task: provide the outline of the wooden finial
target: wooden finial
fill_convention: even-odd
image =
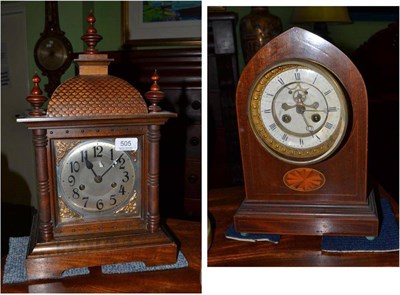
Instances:
[[[41,80],[39,76],[38,76],[36,72],[32,79],[34,85],[31,91],[31,95],[30,95],[25,99],[31,104],[32,108],[32,110],[28,113],[32,116],[41,116],[46,114],[45,110],[41,109],[43,105],[47,100],[47,98],[41,94],[43,93],[39,85],[39,84]]]
[[[164,99],[165,95],[164,92],[160,91],[160,87],[157,83],[159,79],[159,75],[157,74],[157,70],[155,69],[154,73],[151,78],[152,79],[153,83],[150,88],[150,89],[151,90],[146,93],[145,92],[145,97],[149,100],[151,104],[148,108],[150,112],[160,112],[162,109],[158,105],[161,100]]]
[[[86,34],[81,37],[81,38],[87,45],[87,49],[86,47],[85,53],[89,54],[93,54],[97,53],[97,49],[95,48],[98,42],[102,41],[102,36],[98,34],[96,29],[94,26],[95,21],[96,23],[96,19],[91,9],[88,16],[87,19],[86,19],[89,25],[86,31]]]

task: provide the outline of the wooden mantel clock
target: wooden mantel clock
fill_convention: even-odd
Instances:
[[[267,233],[305,235],[337,235],[378,236],[378,216],[373,192],[367,191],[367,93],[362,77],[349,58],[333,45],[318,36],[299,28],[292,28],[274,39],[257,52],[243,71],[237,87],[237,111],[242,160],[245,180],[245,198],[233,219],[236,231],[247,233]]]
[[[37,75],[33,79],[35,85],[27,99],[33,107],[28,115],[19,117],[17,121],[25,124],[32,130],[35,153],[39,200],[38,215],[32,230],[26,263],[28,278],[35,279],[57,277],[66,269],[134,261],[142,261],[147,265],[175,263],[177,258],[177,246],[168,233],[159,225],[159,145],[161,125],[177,114],[162,111],[157,104],[164,96],[157,83],[158,77],[157,72],[152,76],[153,84],[145,95],[151,102],[149,109],[138,91],[124,80],[108,75],[108,65],[111,61],[106,54],[98,54],[95,46],[102,38],[93,26],[96,18],[89,13],[87,33],[81,38],[89,45],[76,61],[79,66],[79,75],[68,80],[57,88],[49,101],[47,111],[40,109],[45,100],[38,85],[40,81]]]

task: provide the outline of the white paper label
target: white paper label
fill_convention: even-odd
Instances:
[[[115,141],[115,150],[118,151],[136,151],[138,147],[138,139],[136,138],[116,138]]]

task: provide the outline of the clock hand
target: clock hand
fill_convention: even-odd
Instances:
[[[86,154],[85,160],[86,166],[89,170],[91,170],[95,176],[96,177],[98,177],[96,173],[93,169],[93,165],[88,159]]]
[[[288,105],[287,103],[283,103],[281,106],[283,110],[287,111],[288,110],[296,107],[299,106],[313,108],[316,110],[319,106],[319,103],[317,102],[312,103],[314,104],[308,105],[304,104],[300,97],[299,98],[299,99],[295,105]],[[307,111],[306,109],[303,111]]]
[[[294,104],[296,105],[288,105],[287,103],[283,103],[281,107],[282,107],[282,109],[286,111],[290,109],[294,108],[298,105]]]
[[[308,105],[304,104],[305,108],[306,107],[314,108],[315,110],[319,107],[319,103],[317,102],[312,103],[314,104]]]
[[[104,177],[104,175],[110,171],[114,166],[115,168],[115,166],[122,157],[124,155],[122,154],[114,161],[113,162],[100,177],[100,178]]]
[[[308,121],[305,116],[303,111],[301,114],[306,124],[307,125],[306,130],[310,132],[313,137],[313,135],[314,127],[308,123]]]

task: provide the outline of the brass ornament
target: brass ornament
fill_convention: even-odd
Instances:
[[[249,94],[249,106],[248,110],[249,114],[250,124],[259,142],[268,150],[277,154],[279,158],[292,162],[298,160],[306,161],[315,159],[330,151],[340,136],[342,131],[345,127],[340,120],[335,131],[332,134],[325,142],[310,148],[292,148],[283,144],[273,137],[264,124],[261,115],[262,112],[261,105],[262,96],[266,87],[272,79],[281,73],[290,69],[301,68],[306,69],[310,67],[299,64],[292,64],[288,63],[276,67],[263,73]],[[338,92],[340,89],[336,82],[332,80],[331,83],[337,86]]]
[[[56,153],[56,162],[57,166],[58,166],[60,162],[65,156],[69,151],[79,144],[80,144],[80,140],[67,140],[69,141],[61,140],[57,140],[55,141]]]
[[[131,213],[137,213],[137,193],[136,190],[130,199],[127,205],[124,207],[115,212],[115,214],[122,213],[130,214]]]
[[[71,210],[66,206],[60,195],[58,199],[59,207],[59,215],[61,219],[79,218],[82,218],[82,216]]]

